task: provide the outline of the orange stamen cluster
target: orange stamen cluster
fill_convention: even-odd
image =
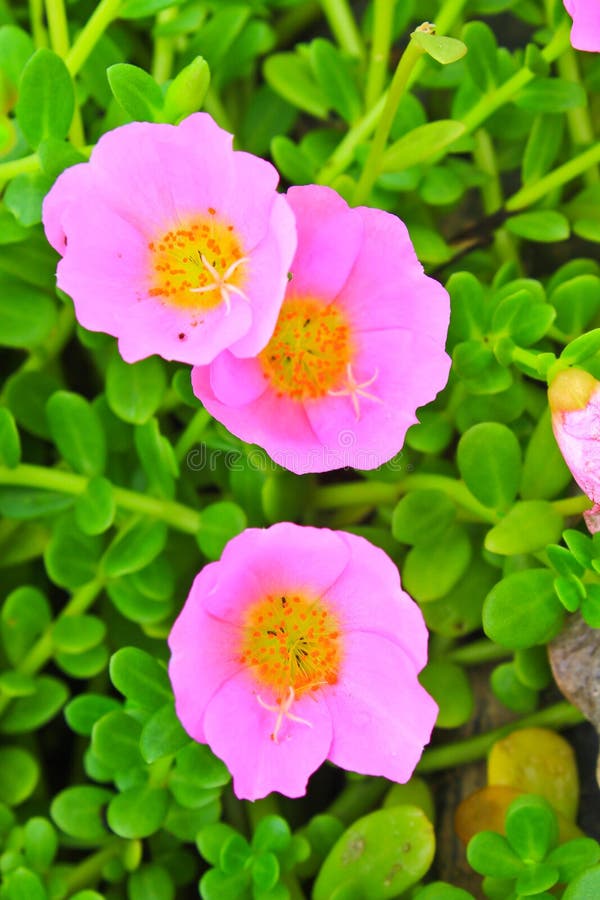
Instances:
[[[325,396],[329,391],[342,383],[353,354],[350,326],[342,310],[334,304],[327,305],[313,298],[293,298],[284,302],[274,333],[269,343],[258,357],[265,377],[279,395],[285,395],[297,400],[314,399]]]
[[[242,664],[251,668],[259,685],[272,691],[281,702],[289,696],[295,699],[308,691],[317,690],[321,685],[337,683],[342,654],[339,623],[334,613],[322,600],[291,593],[269,595],[250,606],[244,618],[242,639],[238,659]]]
[[[234,267],[236,261],[244,259],[244,252],[233,226],[217,218],[215,209],[209,208],[207,216],[199,217],[173,228],[148,244],[150,276],[149,295],[160,299],[168,305],[192,310],[196,309],[207,310],[218,306],[223,300],[221,286],[215,278],[215,272],[221,277],[230,271],[227,282],[239,291],[245,279],[244,264]]]

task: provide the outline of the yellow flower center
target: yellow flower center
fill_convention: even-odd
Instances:
[[[324,396],[343,383],[345,374],[353,356],[353,350],[350,327],[343,310],[334,304],[325,305],[312,297],[287,299],[282,307],[274,333],[269,343],[258,357],[265,377],[276,392],[297,400],[316,399]]]
[[[308,597],[290,592],[270,595],[252,604],[246,612],[243,623],[243,633],[238,659],[242,664],[251,668],[258,685],[272,691],[281,704],[290,697],[294,699],[325,684],[336,684],[342,655],[339,623],[336,616],[323,600]]]
[[[248,260],[245,256],[241,242],[233,226],[217,217],[215,209],[209,208],[208,215],[194,218],[158,236],[148,244],[150,276],[149,295],[161,299],[170,306],[192,310],[210,310],[223,302],[229,311],[232,294],[246,298],[242,289],[246,280]]]

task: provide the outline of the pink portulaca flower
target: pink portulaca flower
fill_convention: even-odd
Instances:
[[[297,473],[324,471],[347,466],[371,470],[393,457],[402,446],[407,428],[417,421],[415,409],[431,401],[447,381],[450,361],[444,350],[449,318],[449,298],[443,286],[423,273],[404,224],[395,216],[374,208],[350,208],[336,192],[324,186],[293,187],[286,194],[297,220],[298,247],[291,269],[291,278],[274,334],[265,349],[253,359],[240,359],[225,350],[210,366],[196,366],[191,373],[194,392],[213,416],[243,440],[261,445],[277,463]]]
[[[248,153],[232,151],[232,137],[204,113],[193,114],[177,126],[134,122],[103,135],[95,147],[89,161],[66,170],[57,180],[43,203],[43,220],[48,240],[62,256],[57,271],[58,286],[73,298],[77,317],[83,327],[117,336],[122,357],[131,363],[153,354],[187,363],[208,363],[226,348],[239,357],[260,352],[271,337],[284,295],[288,270],[296,245],[295,223],[287,201],[275,191],[279,176],[271,164]]]
[[[437,714],[437,705],[418,683],[417,675],[426,663],[427,631],[419,608],[402,590],[397,569],[386,554],[362,538],[346,533],[282,523],[267,529],[249,529],[228,542],[220,561],[206,566],[196,578],[188,598],[170,634],[171,660],[169,670],[179,717],[188,733],[198,742],[206,742],[231,770],[237,797],[254,800],[276,791],[291,797],[304,795],[308,778],[326,758],[345,769],[407,782],[430,736]]]
[[[554,378],[549,388],[549,400],[552,416],[552,425],[555,437],[565,461],[578,485],[595,505],[583,514],[589,530],[593,533],[600,530],[600,382],[587,372],[573,368],[561,372]]]
[[[565,8],[573,20],[573,26],[571,32],[571,44],[575,49],[594,52],[600,52],[600,0],[563,0]]]

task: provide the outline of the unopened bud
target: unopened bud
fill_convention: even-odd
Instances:
[[[198,56],[179,73],[166,90],[164,112],[166,121],[176,124],[182,119],[199,110],[203,102],[210,83],[210,72],[208,64],[203,57]]]
[[[599,530],[600,494],[600,382],[583,370],[571,368],[559,373],[551,383],[549,389],[549,402],[551,410],[553,432],[564,459],[577,483],[583,491],[595,504],[594,509],[584,516],[591,531]]]

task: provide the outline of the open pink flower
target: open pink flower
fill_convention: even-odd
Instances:
[[[178,715],[187,732],[198,742],[206,742],[231,770],[237,797],[255,800],[275,790],[294,798],[305,794],[307,779],[326,758],[345,769],[407,782],[430,736],[438,706],[418,683],[417,675],[427,661],[427,631],[419,608],[402,590],[397,569],[386,554],[362,538],[346,533],[282,523],[267,529],[249,529],[228,542],[220,561],[206,566],[196,578],[188,598],[170,634],[171,661],[169,669]]]
[[[600,0],[563,0],[565,8],[573,20],[573,26],[571,32],[571,43],[574,48],[585,51],[600,52]]]
[[[232,137],[204,113],[193,114],[177,126],[135,122],[102,135],[88,163],[76,165],[60,175],[44,202],[43,219],[48,240],[63,257],[57,268],[58,286],[73,298],[78,321],[89,330],[106,332],[119,338],[119,351],[131,363],[153,354],[191,364],[211,362],[225,347],[238,356],[255,355],[266,345],[273,331],[285,290],[288,270],[296,245],[294,217],[284,197],[276,192],[278,176],[273,166],[256,156],[232,150]]]
[[[600,382],[587,372],[574,368],[560,372],[551,383],[549,389],[549,400],[552,416],[552,425],[555,437],[564,458],[575,480],[582,490],[594,503],[594,507],[583,514],[589,529],[592,533],[600,530]]]
[[[404,224],[395,216],[374,208],[350,208],[336,192],[323,186],[292,187],[286,195],[297,219],[298,247],[291,269],[291,278],[273,337],[257,358],[240,360],[226,350],[209,366],[196,366],[191,374],[194,391],[210,413],[241,439],[262,446],[276,462],[297,473],[324,471],[347,466],[371,470],[393,457],[402,446],[407,428],[417,421],[415,409],[431,401],[446,382],[451,361],[444,351],[449,318],[449,298],[443,286],[423,273]]]

